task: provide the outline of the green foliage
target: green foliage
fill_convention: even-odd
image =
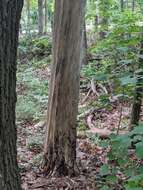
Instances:
[[[139,161],[143,159],[143,124],[138,125],[133,131],[128,133],[128,134],[116,136],[117,135],[111,135],[109,141],[105,140],[106,146],[110,147],[110,150],[107,155],[108,159],[108,164],[105,164],[101,167],[100,172],[101,177],[105,179],[105,186],[106,184],[109,188],[112,183],[112,187],[116,186],[116,182],[122,181],[122,185],[124,189],[128,190],[139,189],[143,189],[143,176],[142,171],[143,173],[143,168],[141,162]],[[121,173],[122,178],[117,174]],[[103,142],[102,144],[104,148],[105,147]]]
[[[101,165],[100,171],[100,175],[103,176],[108,175],[110,173],[109,168],[110,167],[106,164],[105,163],[102,167]]]
[[[84,122],[80,121],[78,124],[78,126],[77,130],[79,131],[83,131],[87,130],[87,127],[86,127]]]
[[[41,111],[43,110],[40,109],[40,105],[38,104],[29,97],[19,96],[18,95],[17,106],[16,110],[17,120],[31,120],[35,119],[35,120],[39,119],[41,115]]]
[[[82,74],[90,80],[92,79],[103,84],[109,89],[109,85],[111,87],[110,90],[111,95],[116,95],[123,94],[122,98],[123,97],[127,97],[131,99],[133,96],[133,92],[137,82],[138,76],[135,74],[138,69],[139,58],[140,56],[142,60],[142,55],[140,55],[140,46],[141,38],[140,34],[142,31],[141,22],[142,24],[142,13],[140,7],[136,3],[136,8],[137,12],[133,12],[131,8],[131,2],[127,8],[125,3],[124,11],[121,11],[119,2],[114,0],[110,0],[106,1],[102,0],[97,6],[97,1],[88,1],[87,6],[87,22],[95,19],[96,13],[99,11],[99,16],[108,20],[105,27],[102,28],[102,22],[99,23],[99,31],[97,31],[96,36],[103,30],[106,34],[105,38],[99,40],[98,37],[95,43],[88,49],[89,53],[93,56],[93,60],[88,65],[84,66],[82,70]],[[99,10],[92,12],[98,7]],[[114,84],[113,89],[111,84]]]
[[[42,59],[45,55],[47,57],[52,54],[51,53],[52,45],[50,37],[46,36],[41,36],[43,37],[31,37],[33,38],[25,37],[20,39],[19,46],[18,51],[19,49],[19,59],[22,60],[20,59],[25,59],[26,56],[28,60],[30,60],[34,58],[38,58],[38,59],[42,57]]]
[[[40,76],[38,77],[34,67],[26,68],[30,66],[26,65],[23,65],[23,68],[21,65],[20,68],[17,74],[17,87],[18,95],[16,111],[17,116],[17,120],[38,120],[43,117],[43,113],[45,109],[46,111],[47,106],[48,94],[48,80],[44,80],[40,79]],[[39,67],[41,65],[38,65],[38,69]]]
[[[43,136],[39,135],[37,136],[30,136],[27,140],[27,147],[28,149],[34,151],[32,150],[37,151],[41,151],[43,147]]]

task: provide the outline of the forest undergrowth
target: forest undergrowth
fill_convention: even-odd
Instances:
[[[86,64],[82,66],[80,85],[80,93],[79,108],[77,134],[77,171],[78,175],[73,178],[65,177],[59,178],[55,178],[55,176],[45,177],[42,172],[41,165],[43,154],[43,138],[45,133],[46,119],[46,114],[48,95],[48,85],[50,77],[51,63],[51,42],[45,37],[27,40],[24,39],[20,41],[19,50],[19,59],[17,77],[17,90],[18,98],[16,114],[17,112],[18,140],[18,161],[21,174],[23,190],[37,189],[39,190],[48,189],[52,190],[61,189],[94,190],[98,189],[105,190],[120,190],[124,189],[131,190],[139,190],[143,188],[143,182],[142,184],[143,175],[141,174],[142,168],[142,157],[143,155],[141,150],[142,144],[142,137],[143,133],[138,126],[135,131],[128,133],[128,127],[130,120],[131,102],[126,100],[120,100],[120,95],[111,95],[109,86],[102,82],[95,83],[89,76],[92,72],[93,75],[96,69],[92,66],[88,69]],[[137,142],[139,146],[135,146]]]

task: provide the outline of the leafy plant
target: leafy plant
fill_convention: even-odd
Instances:
[[[124,189],[129,190],[139,189],[143,189],[143,173],[142,175],[143,169],[142,163],[143,155],[143,129],[142,131],[143,124],[138,125],[133,131],[128,133],[128,134],[116,136],[117,135],[111,135],[109,141],[106,141],[106,147],[108,143],[108,149],[110,146],[110,150],[107,155],[108,159],[108,164],[109,165],[105,164],[100,168],[100,173],[101,177],[105,179],[105,184],[112,189],[120,180],[120,183]],[[111,186],[112,183],[112,188]]]

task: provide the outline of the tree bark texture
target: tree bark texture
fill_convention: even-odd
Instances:
[[[50,92],[48,104],[47,125],[45,144],[44,153],[44,158],[43,167],[46,174],[49,174],[54,172],[59,175],[69,175],[71,176],[75,174],[76,154],[76,127],[77,123],[76,119],[78,111],[79,84],[80,68],[80,58],[82,35],[82,28],[81,26],[83,22],[84,7],[85,3],[84,0],[65,0],[56,0],[55,3],[54,33],[53,42],[53,64],[51,77]]]
[[[82,42],[83,45],[82,46],[83,55],[81,56],[83,56],[82,65],[88,64],[87,63],[87,47],[88,49],[87,40],[86,27],[85,19],[84,18],[83,30],[83,34],[81,35],[83,35],[82,39],[83,37]]]
[[[124,9],[124,0],[120,0],[121,10],[123,13]]]
[[[44,24],[45,24],[44,28],[45,26],[44,30],[45,34],[47,33],[47,29],[48,19],[48,13],[47,4],[47,0],[45,0],[44,4],[45,10],[45,17]]]
[[[28,0],[26,1],[26,5],[27,19],[27,33],[30,34],[30,0]]]
[[[138,66],[139,72],[137,74],[137,82],[134,94],[134,99],[132,107],[131,118],[130,126],[130,130],[131,130],[137,125],[138,125],[140,118],[141,108],[142,104],[143,92],[143,59],[141,58],[139,58]],[[143,41],[142,39],[141,46],[140,55],[143,55]]]
[[[108,26],[109,22],[108,24],[109,18],[109,9],[110,5],[109,0],[100,0],[99,2],[99,6],[100,20],[100,24],[101,28],[99,34],[101,40],[105,38],[106,36],[106,34],[108,30]]]
[[[39,35],[42,35],[44,31],[44,0],[38,0],[38,25]]]
[[[23,6],[23,0],[0,0],[0,190],[21,190],[18,171],[16,141],[17,134],[16,133],[15,115],[16,93],[16,60],[17,50],[18,38],[19,24],[22,6]]]
[[[132,0],[132,10],[134,13],[135,9],[135,0]]]

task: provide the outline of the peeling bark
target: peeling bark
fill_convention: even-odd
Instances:
[[[84,0],[65,0],[67,1],[60,0],[56,0],[55,3],[54,33],[53,60],[53,65],[51,77],[50,92],[48,105],[47,126],[45,143],[44,156],[43,167],[46,174],[52,173],[54,172],[59,175],[69,175],[71,176],[75,174],[76,158],[76,126],[77,124],[76,119],[78,111],[79,84],[80,61],[81,55],[80,57],[82,35],[81,26],[83,22],[84,4]]]

